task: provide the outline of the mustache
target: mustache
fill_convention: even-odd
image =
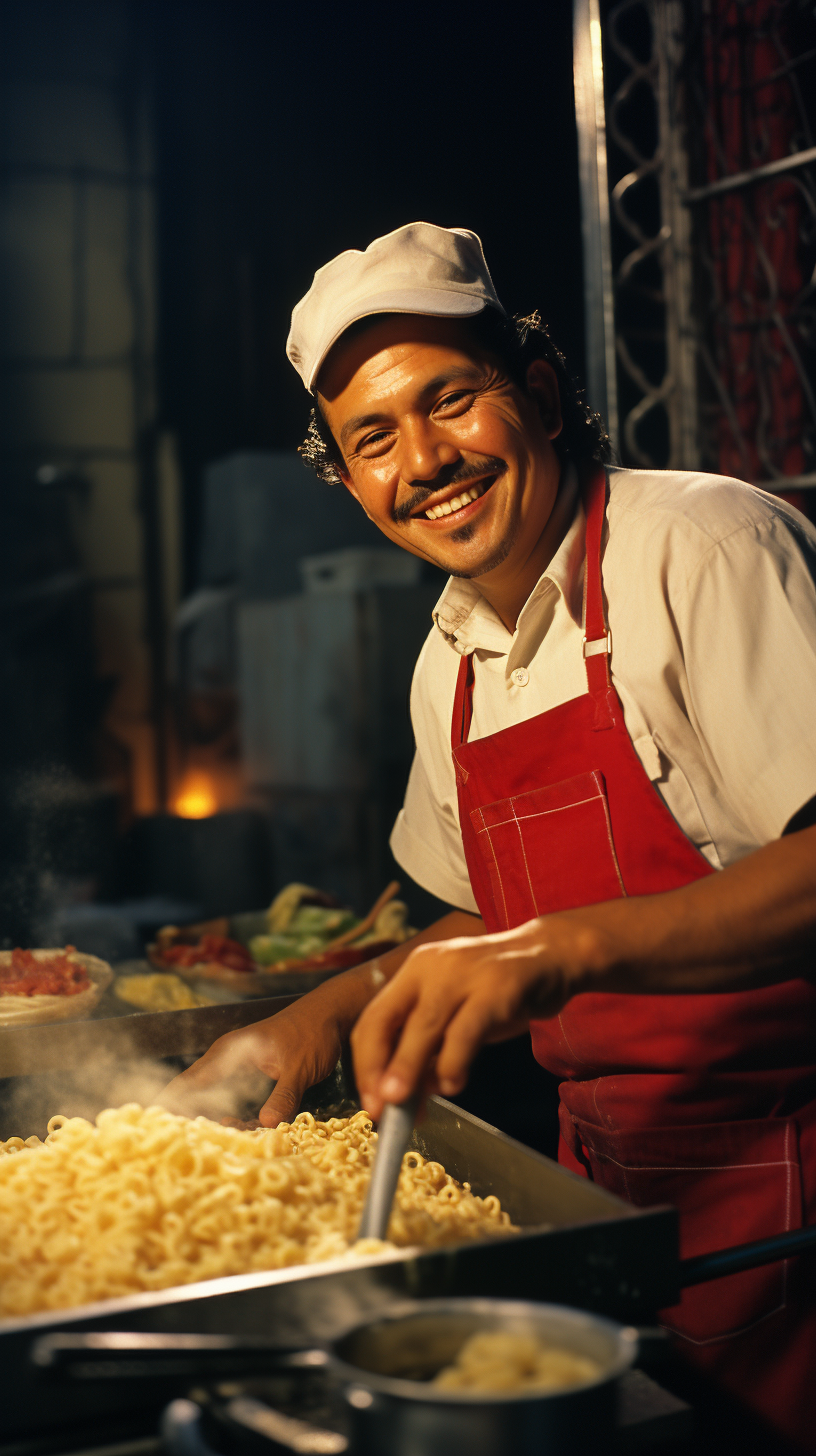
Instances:
[[[425,486],[417,486],[408,498],[399,505],[394,507],[391,513],[393,522],[401,523],[410,517],[419,506],[440,490],[459,485],[465,485],[472,480],[489,475],[499,475],[505,472],[507,467],[505,462],[496,457],[483,456],[447,467],[443,467],[433,482]]]

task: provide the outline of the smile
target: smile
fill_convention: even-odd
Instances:
[[[478,481],[471,487],[463,491],[458,495],[436,504],[423,513],[430,520],[436,520],[462,510],[483,496],[493,483],[496,477],[492,476],[484,480]]]

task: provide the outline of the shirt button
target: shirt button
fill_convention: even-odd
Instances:
[[[514,670],[511,674],[512,681],[519,687],[523,687],[527,685],[529,681],[529,671],[525,668],[521,667]]]

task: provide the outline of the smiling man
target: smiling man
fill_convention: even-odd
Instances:
[[[457,1094],[479,1045],[530,1030],[537,1059],[561,1080],[561,1162],[640,1204],[673,1201],[681,1211],[682,1252],[688,1256],[796,1227],[816,1211],[816,990],[810,981],[816,926],[816,536],[799,513],[745,484],[717,477],[604,468],[610,452],[601,422],[584,407],[538,319],[508,320],[495,293],[478,239],[470,232],[414,223],[326,265],[294,312],[288,354],[315,400],[305,455],[324,477],[349,490],[390,540],[449,572],[411,691],[417,754],[392,847],[408,874],[456,909],[404,948],[331,981],[268,1021],[221,1039],[167,1094],[187,1108],[204,1087],[248,1061],[278,1080],[260,1118],[267,1126],[293,1114],[306,1087],[329,1073],[350,1033],[360,1094],[373,1116],[419,1087]],[[664,1319],[693,1355],[812,1450],[809,1383],[816,1328],[806,1269],[776,1265],[690,1291]]]

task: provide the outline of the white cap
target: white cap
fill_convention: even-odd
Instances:
[[[365,251],[344,251],[315,273],[312,287],[294,309],[286,353],[310,392],[329,350],[347,328],[361,318],[378,313],[400,313],[455,317],[473,316],[488,306],[504,312],[493,285],[478,235],[465,229],[448,229],[421,222],[411,223],[373,241]]]

